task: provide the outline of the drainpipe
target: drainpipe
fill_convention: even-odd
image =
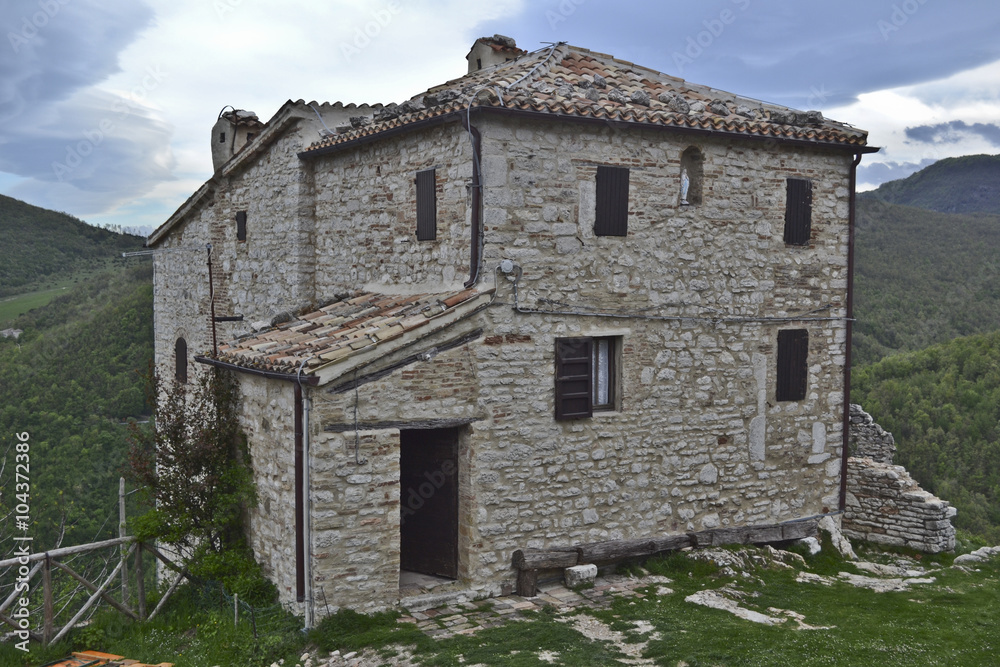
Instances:
[[[312,511],[311,494],[310,424],[311,399],[308,388],[303,388],[303,428],[302,441],[304,465],[303,483],[304,487],[304,517],[305,575],[305,595],[306,599],[305,614],[305,628],[310,629],[315,626],[314,615],[314,597],[313,593],[311,524]]]
[[[473,154],[472,169],[472,200],[471,223],[470,270],[469,279],[463,284],[467,288],[473,287],[478,283],[481,258],[481,246],[483,234],[482,205],[482,190],[481,167],[480,161],[482,141],[480,132],[471,123],[470,114],[466,113],[463,118],[463,125],[471,137]]]
[[[856,216],[856,191],[857,169],[863,154],[859,152],[855,156],[850,168],[849,201],[848,264],[846,316],[846,352],[845,356],[842,452],[839,509],[842,513],[846,509],[847,479],[849,448],[851,381],[853,314],[854,256]]]

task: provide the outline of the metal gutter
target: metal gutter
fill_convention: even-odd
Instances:
[[[854,268],[856,215],[856,200],[857,168],[861,161],[863,153],[859,151],[852,162],[850,172],[849,199],[848,256],[847,296],[846,311],[846,345],[844,380],[844,397],[842,431],[842,452],[839,509],[842,512],[846,510],[847,478],[849,452],[850,410],[853,316]]]
[[[482,176],[481,172],[482,144],[482,138],[478,129],[471,124],[471,118],[467,117],[462,120],[465,128],[469,133],[472,140],[473,157],[472,164],[472,194],[471,227],[470,258],[470,272],[469,279],[464,283],[464,287],[469,288],[474,286],[478,283],[481,257],[481,246],[483,241]]]
[[[313,375],[305,376],[298,376],[295,374],[289,374],[245,367],[211,358],[199,355],[194,357],[195,361],[208,365],[227,370],[279,380],[294,382],[300,382],[305,385],[314,386],[319,383],[319,379]]]

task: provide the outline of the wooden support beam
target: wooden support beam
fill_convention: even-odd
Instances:
[[[155,617],[175,591],[182,580],[186,576],[184,572],[179,572],[172,584],[161,599],[147,620],[151,620]]]
[[[53,560],[54,565],[68,574],[74,579],[93,593],[97,594],[106,602],[111,605],[120,612],[128,616],[134,620],[139,620],[136,614],[121,603],[116,600],[80,575],[67,565]],[[134,549],[134,545],[129,550],[128,554]]]
[[[523,597],[533,597],[537,595],[537,582],[538,570],[532,569],[522,569],[518,571],[516,593]]]
[[[137,613],[139,621],[145,621],[146,609],[144,578],[143,545],[140,543],[138,548],[135,553],[135,569],[137,581],[136,589],[137,595]]]
[[[66,635],[84,615],[100,596],[110,583],[119,574],[122,564],[120,560],[118,564],[97,590],[97,593],[91,596],[88,600],[72,619],[56,634],[51,643],[56,643]]]
[[[23,631],[23,629],[16,621],[5,614],[0,613],[0,621],[9,625],[19,631]],[[29,630],[29,638],[35,641],[42,642],[43,638],[41,635]]]
[[[53,595],[51,577],[51,567],[52,563],[51,558],[46,558],[42,563],[43,601],[43,644],[47,646],[52,637],[53,629]]]
[[[656,542],[649,539],[639,540],[619,540],[585,544],[576,548],[579,555],[579,564],[593,564],[608,563],[633,558],[651,556],[659,551]]]
[[[17,585],[5,601],[0,606],[0,615],[16,600],[24,595],[24,592],[18,590]],[[38,561],[30,571],[25,580],[30,581],[33,577],[42,567],[42,562]]]
[[[134,537],[124,537],[111,539],[87,544],[55,549],[45,552],[35,553],[28,556],[28,562],[36,562],[44,560],[47,556],[53,558],[61,558],[68,555],[83,553],[133,541]],[[0,561],[0,568],[8,567],[13,565],[20,564],[21,556]]]
[[[561,550],[542,550],[536,551],[532,550],[526,551],[518,550],[513,553],[513,565],[520,570],[557,569],[578,565],[578,554],[576,549],[563,549]]]

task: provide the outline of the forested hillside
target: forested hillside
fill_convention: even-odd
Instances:
[[[988,537],[993,544],[1000,543],[1000,330],[992,333],[958,339],[917,352],[897,355],[856,371],[853,376],[852,400],[860,404],[887,430],[894,434],[899,448],[895,463],[905,466],[924,488],[953,503],[959,510],[954,522],[957,527]]]
[[[0,272],[0,297],[38,289],[57,280],[70,277],[82,270],[101,268],[124,251],[141,249],[143,239],[136,236],[121,234],[91,226],[69,215],[36,207],[15,199],[0,195]]]
[[[1000,155],[973,155],[941,160],[904,179],[888,182],[873,191],[863,193],[860,198],[917,207],[947,213],[979,213],[1000,214]]]
[[[914,207],[890,204],[872,199],[861,199],[858,206],[856,241],[855,316],[853,360],[856,367],[901,351],[914,351],[961,336],[987,332],[1000,328],[1000,216],[946,214]]]
[[[25,331],[19,340],[0,338],[0,433],[5,434],[0,455],[7,463],[0,486],[13,489],[13,433],[30,433],[31,527],[35,551],[52,547],[62,520],[66,523],[65,545],[88,542],[117,528],[118,479],[121,474],[127,451],[126,419],[147,414],[141,376],[152,359],[152,299],[151,266],[147,260],[134,260],[135,265],[97,276],[42,308],[16,319],[15,326]],[[0,515],[8,514],[2,507],[14,501],[12,494],[5,493],[0,500]]]

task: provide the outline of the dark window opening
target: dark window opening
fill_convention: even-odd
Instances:
[[[555,341],[555,419],[568,420],[590,417],[596,411],[612,411],[617,409],[618,395],[618,355],[620,348],[620,338],[616,337],[585,338],[560,338]]]
[[[225,131],[220,133],[219,143],[225,143],[226,139],[226,135]]]
[[[247,133],[247,137],[246,142],[248,143],[252,141],[255,138],[256,134],[254,133]]]
[[[235,216],[237,227],[237,241],[241,242],[245,242],[247,237],[247,211],[238,211]]]
[[[185,384],[188,382],[188,371],[187,344],[184,338],[178,338],[175,343],[175,379],[178,384]]]
[[[703,180],[703,155],[697,147],[686,148],[681,157],[681,181],[680,204],[684,206],[689,205],[696,206],[702,204]]]
[[[436,240],[436,169],[428,169],[417,173],[416,180],[417,226],[416,236],[419,241]]]
[[[627,236],[627,228],[629,193],[629,169],[624,167],[598,166],[596,180],[596,210],[594,231],[596,236]]]
[[[808,331],[804,329],[778,331],[776,401],[796,401],[803,400],[806,396],[808,372]]]
[[[811,233],[812,182],[804,179],[788,179],[786,187],[786,205],[784,235],[785,243],[791,245],[809,245]]]
[[[476,63],[477,61],[477,70],[480,69],[482,69],[482,62],[481,58],[477,58]]]

